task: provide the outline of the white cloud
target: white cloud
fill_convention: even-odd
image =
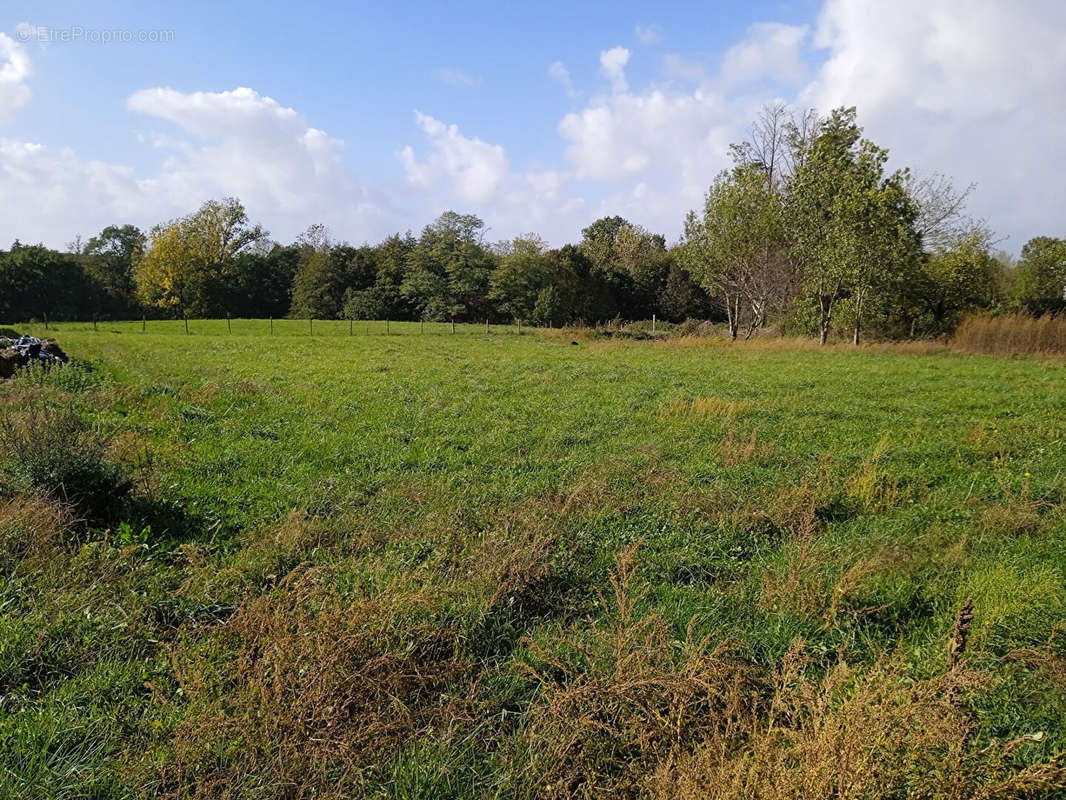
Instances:
[[[454,67],[442,67],[435,70],[435,76],[442,82],[449,85],[461,87],[473,87],[481,85],[483,81],[481,76],[470,73],[460,68]]]
[[[748,28],[745,38],[728,49],[723,58],[721,68],[721,78],[728,84],[739,84],[767,79],[779,83],[794,85],[800,83],[808,70],[800,52],[809,31],[808,25],[789,25],[771,22],[754,24]]]
[[[639,24],[635,26],[635,34],[641,45],[648,46],[652,46],[660,43],[662,39],[662,33],[660,27],[654,24],[648,25],[641,25]]]
[[[1016,251],[1032,234],[1066,234],[1060,208],[1066,206],[1066,184],[1053,167],[1066,162],[1066,141],[1060,133],[1066,128],[1066,74],[1066,5],[1056,0],[1033,0],[1013,5],[992,0],[970,0],[963,14],[952,0],[901,0],[890,5],[844,0],[828,0],[820,15],[814,43],[825,50],[825,59],[814,80],[800,95],[800,101],[824,109],[854,104],[870,138],[890,148],[897,163],[945,172],[964,184],[974,181],[979,185],[970,205],[999,231],[1012,236],[1007,245]]]
[[[250,215],[281,239],[288,239],[312,221],[323,221],[345,236],[357,240],[379,236],[390,228],[384,199],[371,198],[341,161],[342,143],[307,125],[295,111],[247,88],[224,92],[181,93],[170,89],[152,89],[134,93],[128,100],[129,109],[179,125],[180,135],[149,136],[163,154],[161,169],[149,177],[138,177],[127,167],[82,159],[69,149],[55,151],[38,144],[6,140],[0,141],[0,203],[6,210],[0,235],[57,243],[77,233],[90,234],[108,224],[128,221],[145,226],[191,211],[207,199],[235,194],[245,202]]]
[[[30,59],[23,46],[5,34],[0,32],[0,123],[10,120],[18,109],[29,101],[32,92],[25,82],[31,73],[31,64]]]
[[[625,69],[630,57],[630,51],[623,47],[617,46],[600,53],[601,72],[610,81],[613,92],[622,93],[628,91],[628,86],[625,75]]]
[[[407,174],[409,185],[418,192],[412,200],[416,207],[407,210],[426,220],[446,209],[467,210],[480,214],[491,227],[493,238],[505,238],[532,230],[559,244],[573,238],[575,221],[586,218],[586,202],[571,193],[572,175],[565,170],[535,167],[520,171],[512,169],[504,148],[463,134],[457,125],[446,123],[416,111],[415,118],[429,146],[429,153],[420,159],[412,146],[405,147],[397,154]]]
[[[510,169],[503,147],[489,144],[480,139],[464,137],[456,125],[448,125],[428,115],[415,111],[415,119],[430,143],[430,153],[420,161],[411,146],[404,147],[399,154],[411,184],[426,188],[442,177],[446,178],[462,201],[482,204],[492,198],[497,188]]]
[[[891,149],[896,163],[952,174],[960,184],[978,182],[971,209],[1011,236],[1013,250],[1036,233],[1065,234],[1060,210],[1066,206],[1066,186],[1055,169],[1066,160],[1066,44],[1066,5],[1056,0],[1033,0],[1012,6],[995,0],[970,0],[964,15],[953,0],[902,0],[890,5],[858,0],[827,0],[814,26],[758,23],[715,62],[690,53],[665,56],[659,79],[632,87],[626,75],[632,53],[621,45],[599,53],[598,69],[609,85],[557,119],[560,155],[543,163],[517,165],[503,145],[471,135],[468,121],[453,125],[424,114],[414,115],[420,141],[402,149],[396,187],[376,193],[347,168],[342,141],[309,125],[298,112],[250,89],[185,93],[160,87],[132,94],[126,105],[148,123],[142,139],[159,152],[159,167],[144,174],[30,142],[0,139],[0,243],[15,236],[57,244],[117,221],[147,225],[191,210],[207,198],[235,194],[280,238],[289,238],[311,222],[324,221],[342,238],[358,240],[417,225],[447,207],[480,213],[501,237],[536,228],[555,243],[573,239],[594,216],[616,213],[675,237],[687,209],[697,206],[716,172],[729,165],[727,143],[740,139],[762,102],[779,98],[827,110],[839,104],[856,105],[869,137]],[[0,120],[29,101],[30,60],[20,44],[0,33]],[[579,96],[567,65],[557,60],[547,70],[572,99]],[[436,77],[461,84],[468,73],[444,71]]]
[[[562,85],[568,97],[574,98],[579,94],[573,84],[569,70],[563,62],[558,60],[553,62],[549,65],[548,74]]]

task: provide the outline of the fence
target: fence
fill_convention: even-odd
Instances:
[[[339,336],[368,336],[521,335],[529,332],[529,326],[516,319],[513,323],[412,321],[376,320],[372,321],[275,318],[256,319],[242,318],[220,318],[208,319],[190,318],[186,319],[147,319],[120,321],[97,320],[74,322],[35,321],[8,326],[20,332],[44,337],[67,331],[94,331],[99,333],[196,336],[332,337]]]

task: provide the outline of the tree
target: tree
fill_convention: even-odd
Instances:
[[[905,180],[905,187],[917,209],[915,227],[922,240],[925,250],[933,252],[946,252],[973,235],[974,231],[984,226],[965,215],[966,201],[976,187],[972,183],[960,191],[947,176],[936,173],[920,177],[907,173]]]
[[[854,108],[840,108],[821,124],[804,151],[794,158],[798,166],[789,187],[789,200],[786,211],[792,230],[793,252],[799,262],[803,289],[816,308],[820,342],[826,343],[839,300],[850,299],[853,322],[853,342],[858,343],[869,297],[894,283],[917,261],[921,240],[916,228],[917,210],[905,188],[906,173],[898,172],[886,178],[883,174],[888,152],[861,137]]]
[[[1066,239],[1041,236],[1032,239],[1023,246],[1018,264],[1014,269],[1011,292],[1013,304],[1035,315],[1060,312],[1066,308]]]
[[[294,245],[284,246],[272,242],[264,252],[258,247],[250,248],[237,256],[231,268],[226,303],[227,311],[237,316],[252,317],[283,317],[290,311],[293,284],[300,257],[300,249]]]
[[[738,336],[742,302],[749,313],[748,336],[765,322],[767,311],[787,295],[792,273],[785,233],[783,199],[773,182],[768,180],[765,166],[760,162],[738,164],[732,171],[721,173],[708,192],[702,216],[691,213],[686,222],[682,253],[685,267],[708,292],[722,297],[732,339]]]
[[[108,301],[109,309],[114,312],[132,311],[136,303],[136,284],[134,278],[134,266],[144,252],[146,238],[142,231],[135,226],[127,224],[119,226],[114,225],[106,227],[97,235],[89,239],[82,249],[88,274],[100,285]]]
[[[47,316],[52,319],[86,319],[94,314],[100,300],[98,291],[75,256],[55,251],[41,245],[25,246],[16,242],[11,251],[0,256],[0,320],[18,321]]]
[[[664,237],[650,232],[618,216],[599,218],[582,231],[581,249],[592,268],[590,287],[593,291],[588,307],[593,319],[607,319],[617,316],[632,318],[646,318],[656,311],[656,301],[668,275],[670,259],[667,255]]]
[[[545,244],[536,234],[527,234],[498,247],[499,262],[491,274],[489,295],[502,313],[516,319],[532,320],[543,290],[550,286],[551,276]],[[553,305],[552,296],[546,295],[541,305],[542,316],[551,307],[549,317],[556,316],[557,310]]]
[[[139,296],[146,304],[181,315],[207,315],[225,313],[224,297],[234,259],[242,252],[266,236],[260,225],[252,225],[242,204],[235,198],[226,198],[220,201],[207,201],[195,212],[186,217],[153,228],[150,235],[150,245],[134,270]]]
[[[988,239],[976,233],[957,242],[951,248],[930,254],[921,261],[920,280],[916,282],[922,307],[929,319],[929,333],[940,334],[953,329],[965,312],[992,306],[997,300],[999,285],[999,264],[989,252]]]
[[[484,319],[492,312],[488,299],[489,277],[495,264],[493,256],[482,243],[484,224],[476,215],[463,215],[448,210],[424,229],[416,245],[408,255],[406,271],[400,289],[420,317],[426,319]]]
[[[678,261],[678,257],[672,254],[669,269],[665,283],[657,298],[658,312],[662,318],[669,321],[678,322],[693,318],[705,318],[711,316],[713,312],[711,298]]]
[[[354,248],[346,244],[332,244],[323,226],[313,226],[298,239],[300,257],[293,283],[291,317],[330,319],[346,316],[346,307],[351,293],[363,291],[374,285],[377,275],[377,250],[369,246]]]

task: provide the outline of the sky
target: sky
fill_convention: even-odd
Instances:
[[[15,239],[59,247],[113,224],[151,225],[192,212],[205,200],[236,195],[277,240],[287,242],[313,223],[325,223],[336,241],[374,242],[393,232],[418,231],[445,209],[480,215],[493,241],[535,231],[552,244],[578,240],[581,229],[600,216],[617,214],[677,241],[686,211],[698,207],[715,174],[730,166],[728,144],[744,138],[756,113],[769,101],[821,111],[853,104],[868,137],[891,151],[891,165],[949,176],[959,188],[975,183],[968,211],[987,222],[1012,252],[1036,235],[1066,235],[1066,4],[1060,0],[814,0],[736,3],[538,2],[311,2],[279,8],[260,2],[83,3],[7,0],[0,4],[0,248]]]

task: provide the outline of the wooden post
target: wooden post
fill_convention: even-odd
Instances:
[[[451,330],[452,334],[455,334],[455,323],[453,318],[451,321]]]
[[[186,335],[190,335],[189,334],[188,316],[184,316],[184,323],[185,331]]]
[[[44,325],[46,330],[48,330],[49,329],[48,316],[46,312],[43,316],[44,316]]]
[[[95,315],[93,317],[93,330],[96,331],[97,329],[97,319]]]
[[[369,320],[366,324],[366,333],[369,337],[371,331],[370,328],[370,323]]]
[[[146,315],[142,315],[142,333],[146,333]]]
[[[424,334],[424,319],[420,319],[420,333]]]
[[[390,323],[389,319],[386,319],[386,335],[389,335],[390,331]]]
[[[274,336],[274,329],[273,320],[272,316],[270,316],[269,321],[270,336]]]
[[[309,335],[313,337],[313,317],[309,317]]]
[[[656,331],[656,316],[653,312],[652,319],[652,333],[654,334]]]
[[[489,320],[487,317],[486,322],[486,334],[488,334],[490,333],[489,324]]]
[[[229,334],[231,334],[232,333],[231,322],[230,314],[228,312],[227,314],[227,329]]]
[[[354,320],[350,318],[349,323],[350,321],[349,330],[349,336],[352,336],[354,331]]]
[[[522,323],[520,317],[517,321],[517,329],[518,335],[521,335],[521,327]]]

